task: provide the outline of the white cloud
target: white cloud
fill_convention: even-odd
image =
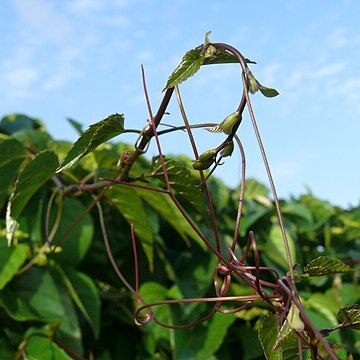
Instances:
[[[103,8],[105,4],[105,2],[100,0],[73,0],[70,5],[73,10],[77,12],[91,11],[98,10]]]
[[[345,64],[341,63],[337,63],[333,64],[328,64],[321,67],[316,70],[312,73],[312,77],[315,78],[322,78],[331,76],[335,75],[341,71],[344,68]]]
[[[10,88],[17,88],[21,90],[32,87],[36,82],[39,78],[39,73],[37,69],[29,66],[25,66],[21,67],[17,67],[8,70],[4,77],[7,84]]]
[[[48,41],[57,42],[66,40],[71,34],[71,25],[67,17],[55,9],[51,2],[47,2],[43,0],[12,0],[12,3],[18,15],[19,19],[22,23],[19,28],[23,29],[23,33],[27,38],[37,43],[43,41]]]

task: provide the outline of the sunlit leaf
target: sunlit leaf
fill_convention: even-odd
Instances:
[[[25,261],[27,257],[29,250],[28,245],[23,244],[19,244],[14,247],[8,247],[5,241],[0,240],[0,290],[3,289],[6,284],[11,280],[22,265]]]
[[[68,153],[62,164],[58,167],[57,172],[60,172],[74,165],[77,161],[103,143],[126,131],[124,128],[124,116],[121,114],[113,114],[105,119],[98,122],[90,126],[78,139]]]
[[[354,271],[351,267],[339,260],[330,258],[323,256],[317,258],[312,260],[309,264],[304,267],[304,272],[309,276],[319,276],[340,273],[352,272]]]
[[[26,347],[26,353],[29,360],[47,359],[56,360],[70,360],[72,359],[66,352],[50,339],[46,337],[42,336],[32,336],[29,341]]]
[[[178,66],[170,76],[168,80],[166,85],[165,90],[180,84],[196,73],[204,62],[205,58],[204,54],[199,50],[194,49],[187,52],[184,56],[181,62]]]
[[[26,205],[38,189],[54,175],[56,167],[58,166],[58,162],[56,154],[51,151],[44,150],[36,155],[25,167],[19,175],[15,187],[8,203],[7,210],[6,226],[7,230],[7,238],[10,245],[15,231],[17,227],[17,221],[19,216]]]
[[[3,202],[8,194],[10,187],[14,180],[17,172],[26,155],[26,149],[21,143],[14,139],[9,138],[5,139],[0,139],[0,207],[2,206]]]

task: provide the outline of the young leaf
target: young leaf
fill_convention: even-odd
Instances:
[[[164,89],[165,90],[180,84],[196,73],[204,62],[205,58],[200,49],[192,49],[185,54],[181,62],[178,66],[170,76]]]
[[[319,258],[314,259],[307,265],[303,269],[306,274],[311,277],[314,276],[319,276],[340,273],[353,272],[354,270],[346,264],[337,259],[334,259],[323,256],[317,257]]]
[[[77,161],[103,143],[122,133],[127,132],[124,128],[124,116],[121,114],[113,114],[105,119],[98,122],[90,126],[78,139],[69,151],[66,157],[62,163],[56,171],[60,172],[74,165]]]
[[[17,180],[15,187],[8,203],[6,224],[7,230],[7,238],[10,244],[12,240],[14,231],[16,228],[16,222],[23,209],[31,198],[39,188],[53,176],[58,165],[57,155],[54,152],[45,150],[37,154],[26,166],[20,174]]]
[[[360,304],[356,304],[351,306],[342,308],[338,311],[337,316],[343,327],[347,327],[352,328],[358,330],[360,330]]]
[[[260,91],[264,96],[269,97],[274,97],[278,95],[279,95],[279,93],[276,89],[272,88],[269,88],[262,85],[260,85]]]

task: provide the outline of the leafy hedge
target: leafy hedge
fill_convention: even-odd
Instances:
[[[229,44],[210,42],[208,32],[203,44],[187,52],[168,80],[157,113],[153,116],[142,68],[145,97],[150,119],[142,130],[125,129],[123,114],[114,114],[90,126],[85,132],[75,120],[68,120],[81,135],[74,144],[53,140],[40,120],[19,114],[6,115],[0,122],[0,204],[2,209],[0,239],[0,349],[1,359],[215,359],[259,359],[265,356],[267,360],[318,359],[342,359],[360,356],[359,343],[360,313],[358,283],[359,273],[360,207],[344,210],[308,194],[285,201],[279,201],[249,95],[259,92],[268,97],[278,96],[278,91],[260,84],[248,67],[254,63]],[[239,63],[241,71],[242,91],[238,108],[219,123],[189,124],[178,85],[193,76],[203,65]],[[249,114],[269,180],[272,196],[265,186],[252,179],[246,179],[246,156],[237,132],[246,108]],[[194,161],[182,156],[163,156],[160,138],[180,130],[185,130],[194,154]],[[242,169],[240,186],[231,190],[212,175],[227,157],[236,152],[240,154]],[[198,127],[227,136],[218,146],[199,155],[193,133]],[[163,130],[159,126],[174,93],[185,126],[170,126]],[[125,132],[138,134],[134,145],[106,142]],[[152,140],[156,143],[158,155],[149,161],[143,156]]]
[[[261,322],[270,312],[266,302],[256,302],[252,307],[231,315],[217,314],[210,320],[190,329],[174,330],[164,328],[153,322],[140,327],[134,323],[134,299],[117,277],[110,263],[105,249],[99,217],[102,212],[113,257],[127,280],[134,286],[134,261],[129,224],[134,224],[140,279],[140,295],[148,302],[172,299],[214,296],[212,281],[216,257],[206,248],[163,193],[117,184],[111,187],[100,200],[101,208],[94,206],[94,197],[101,193],[102,188],[82,189],[77,184],[100,183],[116,172],[119,155],[131,147],[122,143],[107,143],[85,150],[87,154],[71,168],[63,167],[61,172],[56,172],[73,144],[51,138],[41,121],[24,115],[14,114],[3,118],[0,123],[0,198],[2,207],[0,249],[0,358],[58,359],[81,358],[110,359],[148,359],[152,358],[201,359],[261,359],[263,352],[257,333]],[[318,328],[332,328],[345,321],[337,310],[351,305],[359,301],[360,207],[341,209],[308,193],[281,203],[292,254],[301,268],[320,256],[340,259],[357,270],[353,272],[312,278],[310,272],[321,268],[309,265],[297,286],[308,314]],[[240,237],[244,238],[250,229],[256,233],[261,262],[285,275],[287,267],[274,205],[265,186],[248,178]],[[166,157],[170,179],[188,213],[200,224],[204,233],[212,232],[209,220],[200,202],[191,201],[198,195],[191,194],[191,188],[200,181],[198,172],[192,169],[190,160],[182,156]],[[213,176],[209,181],[221,237],[230,243],[240,189],[230,189]],[[202,303],[165,305],[155,310],[157,318],[166,323],[186,324],[206,314],[210,305]],[[143,156],[134,164],[132,176],[144,179],[147,185],[163,186],[158,157],[148,161]],[[337,354],[345,359],[345,351],[359,357],[359,333],[344,326],[328,335],[331,342],[345,345]],[[242,282],[232,282],[229,294],[246,295],[250,290]],[[270,317],[261,329],[271,331],[274,325]]]

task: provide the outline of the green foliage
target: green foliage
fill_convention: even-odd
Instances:
[[[124,129],[124,115],[114,114],[92,125],[84,132],[81,124],[72,119],[67,119],[80,136],[74,144],[54,140],[47,132],[41,120],[18,114],[6,115],[0,122],[0,203],[2,207],[0,223],[0,353],[3,358],[100,359],[228,359],[241,356],[246,360],[266,359],[275,360],[303,358],[333,355],[329,343],[339,356],[359,356],[359,305],[354,305],[359,299],[358,275],[360,231],[360,208],[340,209],[309,194],[280,203],[285,218],[279,217],[279,201],[270,197],[266,186],[250,178],[239,189],[230,189],[212,175],[222,160],[233,153],[235,133],[239,127],[246,104],[251,109],[248,94],[259,91],[268,98],[279,93],[260,84],[247,66],[251,62],[230,45],[210,42],[208,31],[204,44],[186,53],[180,64],[169,77],[162,103],[151,127],[147,126],[141,131]],[[244,86],[240,104],[234,112],[209,131],[226,133],[229,137],[218,146],[203,153],[194,161],[181,156],[158,156],[149,161],[143,156],[163,114],[175,87],[195,74],[202,65],[240,62]],[[122,143],[106,143],[126,131],[140,134],[134,148]],[[215,164],[204,181],[204,174],[194,170],[205,170]],[[174,126],[160,135],[182,129]],[[140,304],[152,304],[138,313]],[[301,342],[308,349],[299,349]],[[289,269],[292,261],[298,265]],[[321,338],[321,332],[330,342]]]
[[[296,359],[298,350],[295,330],[303,325],[297,308],[292,305],[282,326],[264,302],[234,315],[216,314],[212,319],[193,328],[182,330],[171,330],[150,322],[140,329],[134,324],[133,299],[115,275],[105,250],[94,200],[104,188],[73,188],[83,179],[92,184],[100,174],[112,177],[120,152],[128,148],[125,144],[99,145],[124,131],[123,116],[114,115],[90,127],[65,155],[69,145],[50,138],[40,121],[20,115],[4,117],[0,139],[0,181],[4,186],[0,195],[3,202],[0,236],[0,351],[8,359],[25,352],[28,358],[70,359],[76,356],[87,357],[90,352],[98,359],[122,358],[201,359],[215,359],[230,358],[235,353],[244,359],[262,359],[261,342],[267,359]],[[134,224],[140,278],[140,295],[147,301],[213,296],[213,271],[217,261],[166,193],[113,183],[100,200],[112,254],[127,280],[134,285],[134,266],[129,224]],[[305,271],[297,285],[305,306],[316,326],[323,328],[330,340],[345,344],[347,350],[357,357],[359,353],[354,344],[360,339],[354,329],[359,329],[359,307],[353,304],[359,300],[358,271],[360,232],[359,228],[360,208],[341,209],[310,194],[306,194],[281,203],[292,256]],[[251,229],[255,233],[262,265],[275,267],[283,276],[288,270],[279,227],[275,217],[275,207],[267,188],[253,179],[248,179],[245,192],[244,213],[240,230],[242,252],[247,234]],[[201,181],[197,172],[193,170],[189,159],[166,156],[165,161],[170,183],[181,206],[203,233],[211,234],[211,224],[202,194],[197,186]],[[213,196],[220,237],[226,242],[232,234],[240,189],[229,189],[219,179],[211,178],[208,183]],[[153,308],[157,318],[167,324],[185,324],[199,319],[209,313],[211,305],[192,303],[179,305],[165,305]],[[159,157],[150,161],[143,158],[131,170],[132,183],[167,190]],[[233,282],[229,291],[236,295],[250,294],[244,284]],[[58,159],[66,157],[57,172]],[[7,244],[6,235],[11,235],[11,245]],[[209,235],[209,240],[213,245],[216,241]]]

